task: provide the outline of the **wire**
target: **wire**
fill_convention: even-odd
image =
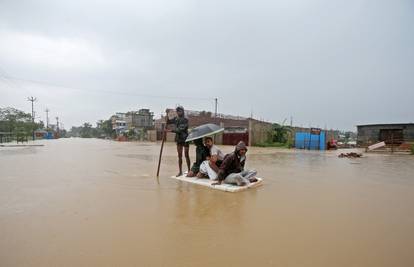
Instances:
[[[11,79],[10,75],[8,75],[6,71],[4,71],[1,67],[0,70],[0,78],[2,78],[6,84],[13,86],[11,87],[16,87],[20,89],[23,89],[25,92],[29,94],[29,91],[24,87],[17,82],[12,79]],[[7,86],[8,90],[9,89],[11,88]]]
[[[107,90],[99,90],[83,89],[64,86],[58,85],[48,82],[40,81],[36,80],[26,79],[16,77],[8,76],[9,79],[26,82],[40,84],[45,85],[51,87],[55,87],[62,88],[70,90],[81,91],[85,92],[102,93],[120,95],[136,96],[152,98],[176,99],[184,99],[195,100],[210,101],[213,99],[211,98],[207,98],[187,97],[183,97],[165,96],[155,95],[143,94],[128,92],[123,92]]]

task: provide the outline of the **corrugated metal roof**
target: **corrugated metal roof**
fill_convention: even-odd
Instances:
[[[405,126],[410,125],[414,125],[414,123],[385,123],[383,124],[367,124],[357,125],[357,127],[373,126],[396,126],[407,125]]]

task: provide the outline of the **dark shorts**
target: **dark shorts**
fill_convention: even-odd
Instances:
[[[188,142],[180,143],[182,142],[177,142],[177,146],[180,146],[188,148],[190,144]]]

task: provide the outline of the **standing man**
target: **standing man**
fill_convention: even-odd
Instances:
[[[223,182],[229,184],[236,184],[239,186],[244,186],[254,182],[258,181],[255,177],[257,172],[253,170],[245,170],[244,168],[246,160],[247,147],[243,141],[240,141],[237,145],[234,152],[226,155],[219,169],[218,176],[218,182],[213,183],[212,185],[217,185]]]
[[[184,153],[186,160],[186,162],[189,172],[190,170],[189,144],[184,141],[187,139],[188,133],[188,119],[184,115],[184,109],[181,105],[176,108],[177,116],[170,120],[167,113],[166,121],[167,125],[174,124],[175,128],[171,131],[176,134],[175,139],[177,146],[178,159],[179,173],[177,174],[177,178],[183,174],[182,167],[182,162],[183,150],[184,148]]]

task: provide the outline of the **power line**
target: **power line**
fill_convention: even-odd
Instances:
[[[13,83],[5,76],[0,72],[0,80],[7,89],[11,90],[15,87],[19,87],[17,85]]]
[[[27,89],[22,86],[17,82],[13,80],[10,76],[11,75],[8,75],[6,71],[4,71],[1,67],[0,70],[0,78],[2,78],[6,84],[13,86],[11,87],[16,87],[20,89],[22,89],[27,93],[29,93]],[[9,88],[10,90],[10,87],[6,86]]]
[[[10,79],[21,81],[45,85],[51,87],[55,87],[78,91],[86,92],[99,93],[112,94],[119,95],[136,96],[152,98],[176,99],[200,100],[205,101],[210,101],[213,99],[211,98],[188,97],[186,96],[164,96],[158,95],[142,94],[130,92],[123,92],[107,90],[96,90],[75,88],[66,86],[63,86],[47,82],[28,79],[18,78],[19,77],[6,76]]]
[[[65,86],[60,85],[44,81],[35,80],[20,78],[8,75],[4,70],[0,68],[0,81],[4,80],[4,83],[7,88],[14,88],[21,89],[27,92],[26,86],[22,86],[20,82],[27,83],[31,83],[38,84],[50,87],[61,88],[69,90],[76,91],[91,93],[119,95],[134,96],[151,98],[166,99],[194,100],[203,101],[207,101],[213,103],[216,117],[218,114],[218,98],[197,97],[181,96],[154,95],[148,94],[144,94],[131,92],[127,92],[108,90],[98,90],[82,88],[77,88]],[[49,121],[47,118],[47,126]]]

